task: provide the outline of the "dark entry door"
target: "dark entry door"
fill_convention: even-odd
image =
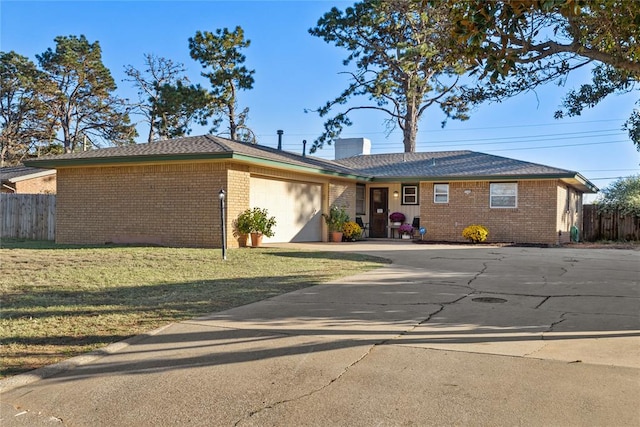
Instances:
[[[370,230],[369,235],[373,238],[387,238],[388,212],[388,188],[370,188]]]

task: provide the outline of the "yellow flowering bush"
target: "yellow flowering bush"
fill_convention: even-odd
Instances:
[[[462,235],[465,238],[470,240],[474,243],[482,242],[486,241],[488,234],[488,230],[486,227],[479,225],[470,225],[463,230]]]
[[[360,226],[356,223],[352,221],[349,221],[344,224],[342,231],[346,239],[355,239],[360,237],[362,232],[362,230]]]

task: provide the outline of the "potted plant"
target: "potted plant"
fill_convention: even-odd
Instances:
[[[413,232],[413,228],[412,225],[408,224],[402,224],[398,229],[398,231],[403,239],[410,239]]]
[[[239,234],[250,234],[251,236],[252,247],[257,247],[261,244],[263,236],[271,237],[274,235],[273,228],[276,224],[276,220],[274,216],[269,217],[267,208],[254,207],[254,208],[246,210],[239,215],[236,221],[236,228]]]
[[[349,216],[344,207],[331,206],[328,214],[322,214],[323,217],[331,233],[331,240],[334,242],[342,242],[343,230],[344,224],[349,221]]]
[[[361,237],[362,233],[362,229],[357,223],[352,221],[347,221],[344,225],[342,230],[344,237],[347,241],[355,241]]]
[[[250,211],[251,210],[247,210],[239,215],[233,223],[233,234],[237,239],[240,247],[246,247],[248,237],[251,232]]]
[[[400,225],[405,221],[406,217],[403,213],[399,212],[394,212],[389,215],[389,219],[395,224],[393,225]]]

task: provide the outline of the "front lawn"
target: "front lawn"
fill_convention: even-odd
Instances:
[[[165,324],[246,304],[341,277],[376,268],[387,261],[367,256],[347,253],[309,252],[270,248],[242,248],[228,251],[227,261],[222,261],[220,249],[200,249],[102,246],[98,247],[64,246],[46,242],[5,242],[0,246],[0,338],[2,363],[0,377],[14,375],[65,359],[158,327]]]

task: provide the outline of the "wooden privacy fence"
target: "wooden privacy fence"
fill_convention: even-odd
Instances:
[[[596,205],[584,205],[583,210],[583,222],[582,239],[586,241],[611,240],[640,241],[640,216],[631,214],[624,214],[619,211],[609,212],[605,213],[599,212]]]
[[[35,240],[55,240],[55,224],[56,196],[47,194],[18,194],[0,193],[0,238],[7,238],[26,239]]]

